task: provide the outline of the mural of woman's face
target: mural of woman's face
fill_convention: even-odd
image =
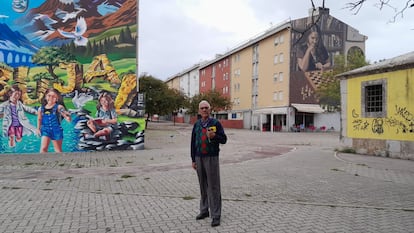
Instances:
[[[318,42],[319,38],[319,36],[317,32],[314,31],[310,33],[308,37],[308,44],[312,46],[316,46]]]

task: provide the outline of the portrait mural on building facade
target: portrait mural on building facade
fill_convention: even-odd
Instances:
[[[334,18],[328,14],[322,14],[316,16],[304,18],[292,21],[291,75],[293,77],[290,84],[293,102],[298,103],[313,104],[318,102],[315,94],[318,87],[330,81],[323,73],[332,71],[334,56],[343,52],[345,29],[345,24]],[[296,88],[300,86],[299,91]]]
[[[0,153],[29,153],[143,149],[144,141],[145,120],[139,97],[137,78],[137,0],[131,0],[18,0],[3,1],[0,10],[0,118],[3,128],[0,140]]]

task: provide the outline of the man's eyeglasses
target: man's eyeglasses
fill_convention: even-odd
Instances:
[[[208,107],[200,107],[200,110],[208,110],[210,108]]]

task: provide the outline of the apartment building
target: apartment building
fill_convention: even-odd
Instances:
[[[221,119],[237,121],[242,121],[243,128],[267,131],[318,130],[330,129],[339,130],[340,126],[339,112],[328,112],[320,106],[316,93],[318,87],[330,81],[323,74],[331,70],[334,62],[334,56],[338,54],[346,55],[351,51],[357,50],[365,54],[365,36],[360,34],[356,29],[329,15],[329,8],[319,8],[311,11],[307,17],[283,22],[223,54],[219,55],[214,59],[199,66],[199,88],[200,94],[209,90],[216,90],[229,97],[233,103],[232,109],[216,113]]]
[[[192,97],[199,93],[199,70],[200,64],[196,64],[191,67],[182,71],[181,72],[170,77],[165,81],[168,87],[171,88],[181,91],[182,93],[191,98]]]

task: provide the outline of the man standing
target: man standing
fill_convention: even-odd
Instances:
[[[191,152],[192,166],[197,172],[199,183],[201,196],[200,203],[200,213],[196,216],[196,220],[205,219],[211,212],[212,221],[211,226],[214,227],[220,225],[221,209],[221,195],[220,184],[219,161],[219,144],[225,144],[227,141],[227,137],[221,124],[218,120],[210,117],[210,104],[204,100],[199,103],[199,113],[202,117],[197,120],[193,127],[191,141]]]

